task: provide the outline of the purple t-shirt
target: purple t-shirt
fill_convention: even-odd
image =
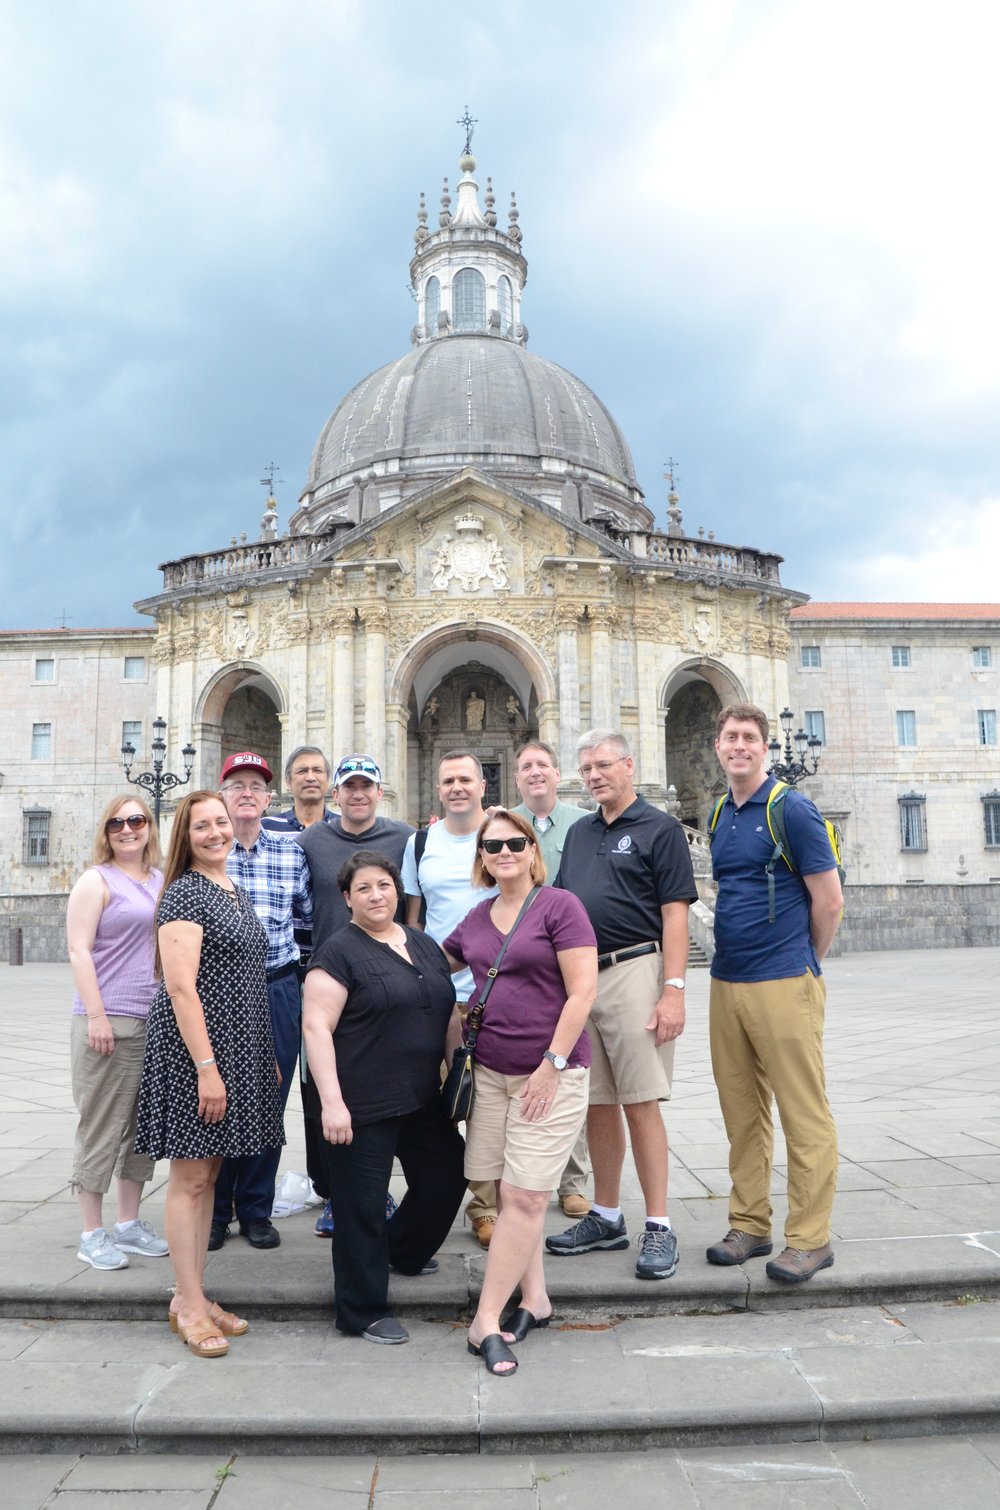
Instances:
[[[595,934],[582,904],[573,894],[547,886],[540,891],[518,927],[489,995],[475,1051],[476,1062],[507,1076],[529,1074],[537,1068],[549,1046],[567,996],[557,956],[558,951],[587,946],[596,948]],[[494,925],[489,912],[494,900],[491,896],[475,907],[442,944],[447,953],[471,968],[479,997],[504,938]],[[570,1067],[590,1067],[592,1048],[585,1028],[568,1057]]]

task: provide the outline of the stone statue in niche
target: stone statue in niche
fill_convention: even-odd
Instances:
[[[478,690],[472,689],[467,700],[465,709],[466,717],[466,729],[471,732],[481,732],[483,728],[483,721],[486,705]]]

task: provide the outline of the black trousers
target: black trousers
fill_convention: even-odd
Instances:
[[[335,1224],[332,1245],[337,1327],[347,1334],[360,1334],[370,1323],[391,1314],[387,1299],[389,1264],[407,1274],[417,1274],[443,1243],[455,1219],[466,1190],[463,1139],[446,1115],[439,1095],[415,1112],[355,1127],[351,1145],[323,1145]],[[394,1216],[386,1222],[385,1197],[395,1156],[400,1160],[408,1189]]]

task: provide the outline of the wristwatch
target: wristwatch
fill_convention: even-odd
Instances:
[[[670,978],[663,981],[664,986],[669,986],[681,990],[685,990],[685,982],[684,978]]]
[[[558,1071],[564,1070],[568,1064],[568,1059],[561,1055],[557,1054],[550,1050],[546,1050],[543,1057],[551,1062]]]

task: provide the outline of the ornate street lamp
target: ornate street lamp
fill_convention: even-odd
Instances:
[[[190,779],[196,753],[195,747],[190,742],[181,749],[185,767],[183,778],[163,769],[166,747],[165,734],[167,727],[165,719],[158,717],[153,721],[154,737],[152,742],[153,760],[153,769],[132,777],[131,769],[136,753],[135,747],[127,740],[121,747],[122,761],[126,779],[152,795],[155,821],[159,827],[162,797],[164,793],[187,783]]]
[[[769,743],[771,758],[768,774],[792,786],[796,785],[799,781],[816,773],[820,757],[818,753],[822,746],[822,741],[816,735],[808,736],[801,727],[793,736],[792,731],[795,715],[787,706],[779,716],[784,736],[784,747],[776,735]],[[796,749],[793,753],[793,740]]]

